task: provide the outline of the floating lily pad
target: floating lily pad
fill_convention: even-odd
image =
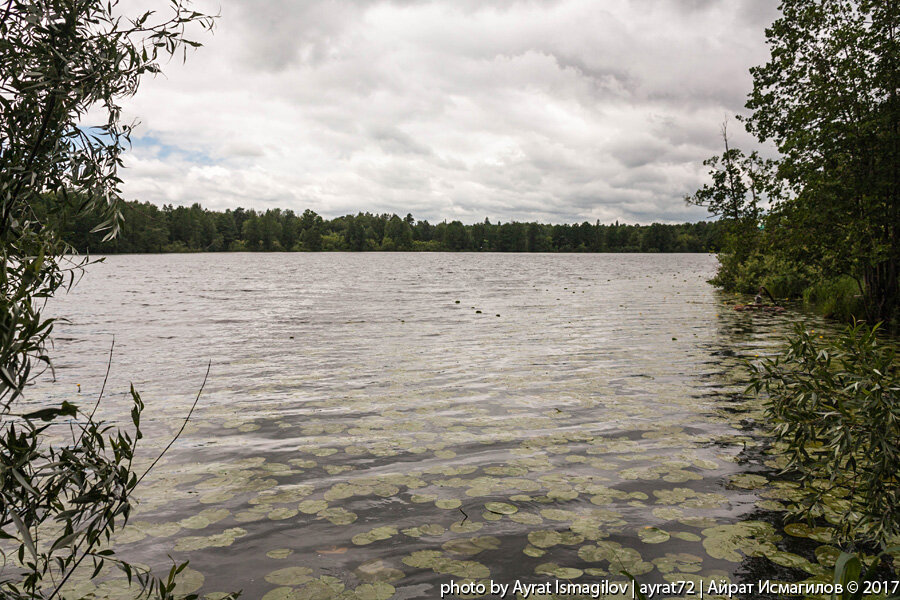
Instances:
[[[763,476],[754,474],[745,474],[732,475],[729,480],[729,484],[734,487],[751,490],[758,489],[766,486],[769,482],[767,478]]]
[[[274,571],[265,576],[266,581],[275,585],[286,586],[295,586],[314,580],[311,576],[312,570],[306,567],[289,567]]]
[[[392,585],[384,582],[362,584],[353,590],[357,600],[387,600],[393,596],[396,590]]]
[[[701,541],[701,537],[696,534],[688,532],[669,532],[672,537],[685,541],[692,542],[697,542]]]
[[[751,556],[765,556],[779,552],[773,543],[781,539],[770,524],[759,521],[745,521],[734,524],[717,526],[703,530],[703,545],[709,555],[713,557],[734,562],[741,562],[744,555]]]
[[[328,508],[317,513],[319,517],[324,518],[336,525],[348,525],[356,521],[357,515],[342,508]]]
[[[196,570],[187,567],[175,577],[175,582],[176,586],[175,591],[179,594],[187,595],[195,592],[202,587],[205,579],[202,573]]]
[[[458,539],[445,542],[441,547],[446,551],[455,554],[459,554],[473,556],[483,551],[496,549],[500,547],[500,540],[492,536],[483,536],[466,539]]]
[[[823,545],[815,548],[815,555],[818,562],[822,565],[828,568],[833,568],[837,560],[841,553],[841,549],[828,545]]]
[[[271,520],[282,520],[290,518],[297,515],[298,511],[294,509],[283,507],[277,508],[268,513],[267,517]]]
[[[404,529],[403,532],[407,536],[416,538],[424,536],[439,536],[444,534],[446,530],[441,524],[427,524],[425,525]]]
[[[387,526],[383,526],[372,529],[368,532],[355,535],[352,539],[352,542],[357,545],[367,545],[380,540],[388,539],[399,533],[395,527]]]
[[[516,513],[518,510],[518,508],[510,504],[501,502],[489,502],[484,505],[489,512],[498,514],[503,515],[510,515]]]
[[[639,529],[637,533],[642,542],[649,544],[656,544],[665,542],[670,539],[670,534],[664,530],[654,527],[644,527],[646,528]]]
[[[549,548],[559,544],[562,540],[560,533],[554,530],[540,530],[538,531],[533,531],[528,534],[528,541],[534,546],[538,548]]]
[[[680,573],[695,573],[701,571],[702,567],[702,558],[698,556],[686,553],[667,553],[666,555],[652,560],[652,563],[657,566],[661,573],[666,574],[675,572]]]
[[[515,514],[509,515],[510,520],[521,524],[530,525],[537,525],[543,523],[543,518],[539,515],[533,513],[519,512]]]
[[[543,563],[535,568],[535,573],[539,575],[550,575],[560,579],[576,579],[582,576],[584,572],[582,570],[575,568],[561,567],[555,563]]]
[[[179,551],[191,551],[211,547],[223,547],[230,546],[236,538],[246,535],[246,530],[239,528],[232,528],[226,530],[222,533],[210,536],[188,536],[177,540],[174,550]]]
[[[485,525],[481,522],[466,520],[466,521],[455,523],[449,529],[455,533],[472,533],[481,529]]]
[[[305,500],[298,505],[298,510],[305,514],[315,514],[328,508],[328,503],[323,500]]]
[[[372,559],[361,564],[354,572],[358,578],[364,581],[372,583],[377,582],[394,582],[404,578],[405,574],[401,570],[388,566],[380,559]]]
[[[261,600],[297,600],[298,597],[296,591],[290,587],[279,587],[271,590],[262,596]]]

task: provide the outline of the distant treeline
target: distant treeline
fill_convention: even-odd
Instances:
[[[465,225],[459,221],[433,223],[415,219],[409,213],[404,219],[396,215],[362,213],[326,220],[309,209],[299,215],[290,210],[271,209],[261,212],[239,208],[222,212],[207,210],[196,204],[189,207],[165,205],[161,208],[150,203],[128,202],[123,207],[124,224],[118,238],[102,243],[102,234],[89,232],[95,222],[87,218],[76,219],[60,214],[46,216],[58,223],[66,241],[82,252],[103,253],[155,253],[209,251],[430,251],[559,252],[717,252],[722,228],[715,222],[639,225],[588,223],[555,225],[516,222],[492,223],[488,220],[472,225]]]

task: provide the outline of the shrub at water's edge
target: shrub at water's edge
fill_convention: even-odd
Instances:
[[[900,538],[900,429],[900,374],[895,346],[880,336],[879,328],[858,323],[848,327],[833,340],[827,340],[797,324],[785,350],[780,355],[754,363],[750,388],[766,397],[767,408],[777,443],[789,459],[785,469],[797,473],[808,494],[805,502],[797,507],[797,513],[804,517],[825,517],[840,526],[844,541],[850,543],[890,543]]]
[[[113,597],[195,600],[199,597],[183,581],[187,564],[173,565],[163,577],[118,555],[109,545],[112,534],[128,521],[132,508],[132,494],[149,470],[139,474],[134,462],[144,404],[132,387],[131,426],[115,427],[97,417],[106,381],[94,404],[65,401],[54,407],[51,399],[29,396],[29,386],[43,369],[50,368],[54,319],[45,315],[46,301],[71,288],[87,262],[73,254],[63,232],[49,215],[79,217],[110,239],[115,236],[122,222],[119,169],[132,129],[121,121],[120,101],[135,94],[141,77],[160,73],[159,62],[197,43],[185,35],[191,27],[213,28],[214,18],[191,10],[188,0],[172,1],[166,16],[151,10],[128,18],[116,2],[53,0],[37,1],[8,0],[0,17],[0,178],[0,543],[0,598],[7,600],[59,600],[105,596],[99,586],[121,583]],[[113,582],[108,571],[121,570],[121,582]],[[84,124],[90,118],[103,119],[92,127]]]
[[[775,440],[773,449],[783,455],[784,474],[799,480],[801,495],[790,508],[789,518],[806,520],[810,525],[825,521],[835,527],[836,539],[843,551],[835,566],[834,581],[841,583],[871,579],[880,569],[896,568],[900,539],[900,380],[896,345],[883,337],[878,329],[858,322],[830,341],[798,324],[781,354],[753,363],[750,389],[765,397],[767,414]],[[842,597],[855,598],[861,595],[844,593]]]

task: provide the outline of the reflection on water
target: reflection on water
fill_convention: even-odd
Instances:
[[[187,584],[206,593],[243,588],[247,598],[433,598],[450,579],[624,581],[623,569],[648,582],[739,578],[756,560],[781,562],[790,573],[822,574],[826,566],[786,551],[781,528],[761,519],[738,523],[753,511],[776,509],[792,489],[769,486],[752,454],[763,446],[754,429],[762,417],[755,402],[744,399],[743,359],[773,351],[793,315],[738,313],[706,283],[716,263],[709,255],[209,254],[202,255],[116,256],[92,268],[74,292],[53,302],[52,310],[70,320],[56,329],[56,380],[33,387],[30,398],[89,399],[101,386],[111,336],[117,341],[109,389],[123,391],[132,380],[145,399],[152,434],[146,457],[180,426],[210,360],[213,368],[194,420],[140,495],[141,506],[116,541],[124,555],[149,563],[167,555],[192,561]],[[125,399],[116,395],[105,406],[112,419]]]

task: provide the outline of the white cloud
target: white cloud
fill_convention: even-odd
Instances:
[[[678,221],[705,217],[703,210],[685,207],[681,198],[703,182],[702,159],[720,151],[718,129],[724,117],[740,112],[751,82],[747,69],[766,60],[762,29],[774,16],[775,0],[609,0],[418,2],[229,0],[223,4],[216,33],[183,65],[175,60],[164,66],[165,76],[144,82],[137,96],[126,103],[127,113],[143,121],[125,174],[127,196],[156,203],[201,204],[208,207],[311,208],[329,217],[356,211],[393,212],[436,220],[444,218],[563,221]],[[205,3],[198,6],[217,13],[219,7]]]

